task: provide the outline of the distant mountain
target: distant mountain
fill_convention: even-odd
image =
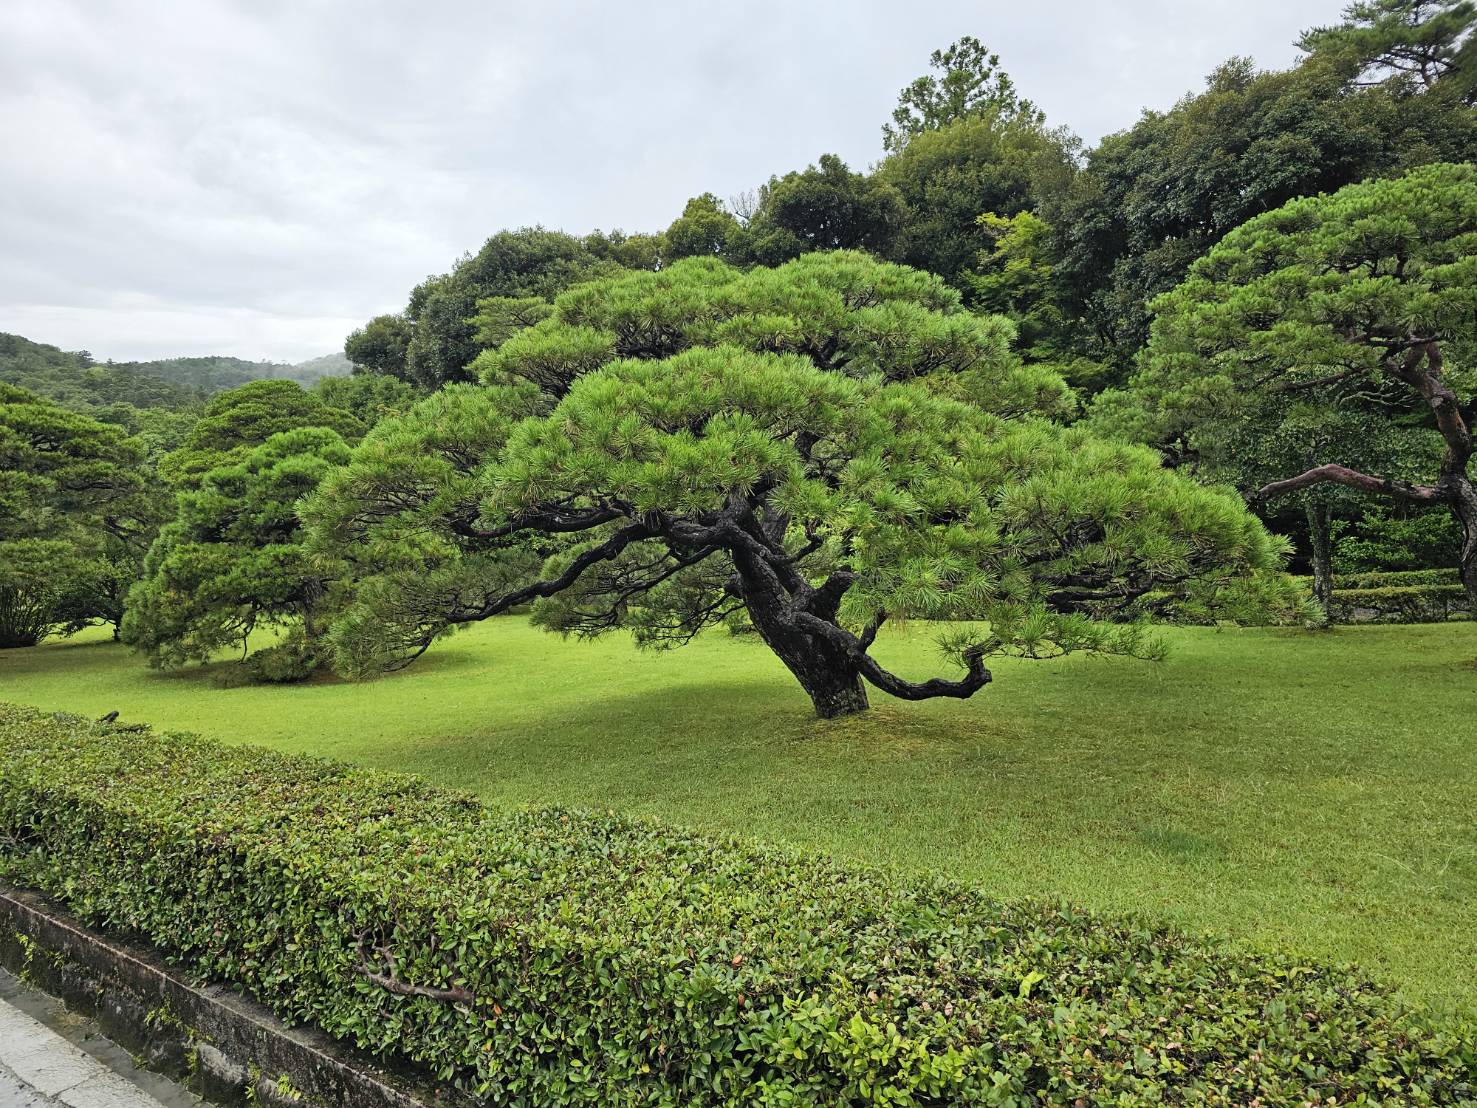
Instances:
[[[329,354],[294,364],[291,368],[293,378],[309,383],[326,376],[347,376],[352,373],[353,365],[342,352]]]
[[[340,352],[297,363],[256,362],[227,356],[186,357],[148,361],[98,363],[88,352],[69,352],[13,334],[0,333],[0,381],[24,387],[45,397],[75,407],[100,407],[119,402],[141,407],[185,407],[215,393],[263,378],[292,379],[308,387],[324,377],[348,375],[352,366]]]
[[[209,393],[221,391],[258,379],[292,379],[304,384],[311,384],[325,376],[348,375],[352,366],[342,354],[330,354],[299,363],[255,362],[227,356],[185,357],[142,362],[109,363],[110,366],[143,373]]]

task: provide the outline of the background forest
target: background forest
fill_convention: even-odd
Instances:
[[[1046,119],[984,43],[967,37],[932,55],[927,72],[901,92],[876,165],[860,170],[827,153],[735,197],[695,196],[664,230],[575,234],[535,227],[504,230],[411,290],[403,311],[366,321],[337,356],[289,366],[215,357],[107,364],[9,335],[0,340],[7,494],[21,501],[0,535],[7,548],[5,643],[23,644],[100,619],[122,627],[126,606],[138,611],[130,637],[160,663],[202,656],[266,623],[316,626],[346,602],[321,549],[311,553],[292,509],[385,415],[400,415],[436,391],[484,380],[502,348],[546,334],[556,314],[585,322],[553,301],[579,287],[607,287],[624,275],[694,273],[683,259],[710,259],[736,273],[779,266],[821,251],[855,251],[937,276],[961,313],[1008,324],[993,355],[1055,384],[1047,418],[1159,449],[1167,465],[1207,483],[1234,485],[1271,529],[1295,540],[1294,570],[1312,573],[1317,600],[1327,610],[1338,573],[1358,590],[1419,589],[1407,611],[1445,610],[1462,595],[1455,571],[1466,556],[1460,518],[1428,496],[1369,496],[1347,481],[1324,480],[1273,497],[1257,496],[1269,482],[1329,462],[1356,462],[1384,480],[1407,481],[1436,465],[1445,447],[1420,392],[1362,376],[1236,385],[1208,402],[1202,382],[1166,378],[1150,327],[1195,263],[1236,228],[1293,200],[1435,164],[1469,161],[1477,138],[1470,3],[1376,0],[1354,4],[1340,23],[1307,31],[1296,67],[1270,72],[1233,57],[1208,76],[1205,88],[1084,150],[1068,125]],[[160,567],[186,547],[201,555],[182,577],[166,583]],[[1463,343],[1447,348],[1447,378],[1462,385],[1469,359]],[[158,600],[187,587],[198,595],[190,611],[166,614]],[[221,567],[251,557],[261,574],[248,582]],[[64,449],[36,443],[40,428],[71,441]],[[261,495],[277,513],[232,507]],[[232,551],[200,554],[206,532]],[[213,515],[194,520],[205,487]],[[217,480],[217,469],[245,466],[245,475]],[[1374,571],[1413,573],[1409,578],[1354,577]],[[755,349],[788,349],[774,337]]]

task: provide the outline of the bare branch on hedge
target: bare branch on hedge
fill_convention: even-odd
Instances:
[[[421,997],[444,1002],[459,1003],[472,1003],[475,998],[471,991],[461,987],[444,988],[411,984],[400,980],[394,973],[392,965],[388,974],[377,971],[367,957],[362,938],[355,948],[358,958],[356,969],[359,974],[371,983],[389,992],[399,995]],[[381,955],[387,953],[381,948],[376,948]]]

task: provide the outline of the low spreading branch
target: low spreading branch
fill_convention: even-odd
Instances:
[[[1255,495],[1256,500],[1263,501],[1318,484],[1334,483],[1368,493],[1388,495],[1413,503],[1438,503],[1446,499],[1441,488],[1435,486],[1417,485],[1387,477],[1369,475],[1339,464],[1326,464],[1308,470],[1300,475],[1266,484]]]
[[[864,678],[880,690],[899,699],[914,701],[936,698],[968,699],[992,680],[992,673],[984,666],[984,647],[977,644],[966,649],[963,655],[966,666],[966,675],[959,679],[931,678],[922,682],[912,682],[893,674],[871,657],[861,639],[835,624],[800,610],[790,617],[797,627],[838,647],[851,658]]]
[[[465,609],[451,613],[448,619],[449,623],[477,622],[527,602],[554,595],[572,586],[590,566],[613,559],[634,542],[656,536],[658,532],[645,523],[635,523],[622,528],[603,543],[582,552],[574,558],[564,572],[555,578],[539,581],[496,597],[473,609]]]

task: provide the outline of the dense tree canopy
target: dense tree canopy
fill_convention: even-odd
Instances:
[[[1073,357],[1071,327],[1060,307],[1060,284],[1055,275],[1050,226],[1032,211],[1023,211],[1007,218],[988,211],[977,219],[987,245],[979,251],[975,267],[961,275],[976,310],[1004,315],[1015,321],[1019,330],[1018,345],[1024,355],[1034,360],[1061,360]]]
[[[826,154],[808,169],[771,179],[760,191],[756,211],[740,235],[735,237],[728,253],[731,258],[773,266],[812,250],[863,249],[883,257],[892,253],[901,238],[909,213],[898,190],[872,176],[854,172],[835,154]]]
[[[743,228],[718,197],[711,193],[705,193],[689,200],[682,213],[667,229],[664,236],[666,257],[671,260],[689,257],[729,257],[738,250]]]
[[[893,255],[896,260],[938,274],[957,287],[965,287],[961,275],[975,265],[979,252],[990,244],[977,222],[984,212],[1006,217],[1037,208],[1066,188],[1073,177],[1076,140],[1064,132],[1048,130],[1035,120],[986,112],[967,116],[941,128],[923,131],[879,167],[877,178],[897,191],[907,206],[908,221]]]
[[[406,365],[413,328],[412,323],[400,314],[387,314],[372,318],[364,326],[353,331],[345,340],[345,355],[356,368],[403,379],[408,376]]]
[[[1057,237],[1057,275],[1064,287],[1064,310],[1082,320],[1081,349],[1125,366],[1148,338],[1148,301],[1178,284],[1192,263],[1235,227],[1294,198],[1333,190],[1349,183],[1435,161],[1464,160],[1477,151],[1477,116],[1461,102],[1408,96],[1391,87],[1360,88],[1343,68],[1316,57],[1287,72],[1259,72],[1244,58],[1228,62],[1211,75],[1205,92],[1186,98],[1168,112],[1147,112],[1133,128],[1102,140],[1066,198],[1048,203],[1044,212]]]
[[[1265,498],[1327,485],[1449,510],[1465,534],[1459,565],[1469,591],[1477,602],[1477,496],[1469,472],[1477,381],[1472,372],[1477,296],[1477,167],[1434,164],[1395,178],[1348,186],[1329,196],[1300,199],[1246,223],[1195,264],[1179,288],[1155,302],[1157,315],[1146,362],[1125,396],[1108,395],[1105,406],[1134,408],[1159,429],[1224,427],[1227,421],[1289,398],[1344,414],[1382,415],[1387,432],[1400,402],[1421,410],[1439,443],[1422,478],[1409,480],[1399,470],[1368,473],[1355,467],[1381,440],[1362,426],[1319,445],[1329,452],[1289,469],[1258,491]],[[1242,428],[1241,456],[1257,448],[1256,439]]]
[[[602,240],[606,253],[597,253],[585,241],[566,233],[536,227],[496,233],[475,254],[461,258],[450,273],[430,277],[412,290],[407,308],[401,316],[379,316],[348,338],[345,354],[360,367],[396,376],[427,389],[469,378],[467,367],[481,349],[473,321],[479,301],[489,297],[547,297],[588,278],[620,271],[621,265],[609,256],[610,239]]]
[[[324,425],[335,427],[348,437],[353,438],[385,416],[408,408],[420,395],[414,388],[394,377],[372,373],[357,373],[349,376],[325,378],[310,391],[330,411],[319,421]],[[346,413],[354,422],[344,419],[335,413]]]
[[[31,646],[52,632],[72,630],[98,620],[116,623],[121,617],[121,597],[137,567],[133,563],[151,525],[150,504],[140,467],[144,451],[119,428],[63,408],[13,386],[0,384],[0,647]]]
[[[366,424],[347,411],[325,402],[326,395],[361,410],[370,421],[410,403],[410,390],[398,381],[370,376],[341,379],[318,394],[286,381],[258,381],[215,397],[178,447],[160,459],[160,474],[175,494],[172,512],[150,548],[128,597],[122,636],[158,666],[208,660],[215,650],[234,645],[246,649],[247,637],[259,627],[283,630],[284,643],[257,652],[254,673],[268,679],[303,677],[317,665],[316,641],[337,573],[307,549],[296,514],[296,502],[311,491],[332,467],[343,464]]]
[[[195,421],[179,446],[161,462],[166,479],[176,485],[190,485],[203,473],[221,464],[234,461],[278,432],[309,426],[326,426],[349,438],[361,436],[365,428],[351,413],[327,404],[319,395],[289,381],[258,381],[217,395],[207,404],[199,419]]]
[[[1052,370],[1020,364],[1010,351],[1012,329],[1008,321],[964,311],[959,294],[937,277],[876,260],[857,252],[836,251],[807,255],[774,269],[737,270],[714,259],[689,259],[659,273],[634,274],[577,288],[559,297],[547,318],[480,356],[474,366],[488,383],[532,382],[552,398],[562,396],[576,377],[619,357],[664,357],[697,345],[731,344],[751,350],[802,354],[820,368],[860,375],[879,373],[894,381],[928,376],[938,390],[950,390],[996,412],[1065,415],[1074,409],[1071,391]]]
[[[296,513],[297,500],[314,490],[328,471],[348,461],[349,449],[337,432],[325,427],[305,427],[275,433],[234,460],[208,468],[178,493],[175,518],[165,526],[147,555],[143,578],[130,592],[122,637],[146,654],[152,665],[169,666],[208,659],[219,649],[234,645],[245,650],[250,633],[267,626],[287,627],[288,640],[259,663],[260,676],[279,679],[303,677],[316,665],[314,646],[335,573],[307,548]]]
[[[960,310],[958,295],[933,276],[837,252],[742,275],[713,260],[690,260],[667,271],[586,285],[559,296],[552,316],[480,359],[487,386],[446,391],[371,433],[348,468],[331,475],[305,510],[326,551],[358,563],[361,599],[336,636],[350,672],[402,664],[449,628],[537,599],[535,618],[552,629],[586,635],[629,626],[648,645],[675,645],[741,610],[810,694],[822,716],[865,708],[863,681],[903,699],[971,695],[990,679],[983,660],[996,653],[1143,652],[1139,628],[1100,620],[1275,567],[1278,546],[1230,494],[1203,489],[1161,467],[1150,452],[1102,443],[1043,420],[1071,400],[1059,378],[1010,356],[1010,326]],[[964,675],[916,682],[888,672],[867,653],[885,619],[987,616],[991,626],[951,643]]]

